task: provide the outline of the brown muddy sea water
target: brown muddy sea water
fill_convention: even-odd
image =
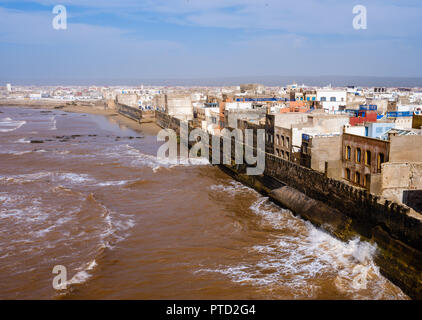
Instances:
[[[0,107],[0,216],[0,299],[285,299],[407,299],[402,291],[382,276],[373,261],[375,246],[357,239],[346,243],[339,241],[273,204],[253,190],[231,179],[217,168],[205,163],[190,165],[172,165],[156,159],[155,154],[160,144],[151,132],[135,132],[118,124],[115,117],[67,113],[59,110],[47,111],[32,109]],[[57,264],[67,268],[67,290],[57,291],[53,287],[53,269]],[[39,139],[42,143],[29,143]]]

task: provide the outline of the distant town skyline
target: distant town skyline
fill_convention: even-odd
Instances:
[[[394,1],[390,0],[361,1],[305,0],[293,2],[287,1],[217,0],[133,1],[109,1],[65,0],[60,2],[48,0],[8,1],[0,0],[0,81],[21,84],[113,84],[131,85],[149,81],[154,84],[194,84],[194,80],[202,79],[204,85],[231,85],[240,79],[272,85],[284,85],[278,81],[290,80],[312,85],[343,85],[422,86],[422,70],[420,32],[422,28],[422,2],[415,0]],[[367,7],[368,29],[355,31],[352,24],[353,16],[352,9],[357,4]],[[67,30],[56,30],[52,28],[53,7],[60,4],[67,8]],[[313,79],[321,76],[320,83]]]
[[[130,79],[119,78],[109,79],[94,78],[64,79],[53,78],[49,79],[45,78],[8,78],[0,76],[0,81],[4,87],[9,83],[18,86],[121,86],[138,87],[142,85],[147,86],[157,86],[214,87],[237,86],[243,83],[258,83],[266,86],[275,87],[285,87],[290,84],[294,83],[311,87],[324,87],[328,86],[337,87],[346,87],[350,86],[363,87],[399,87],[422,88],[422,77],[375,77],[353,76],[268,76],[222,77],[198,78],[169,78],[161,79],[157,78],[145,79],[136,78]]]

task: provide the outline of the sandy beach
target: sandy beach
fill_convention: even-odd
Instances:
[[[63,101],[53,101],[43,100],[39,101],[23,100],[0,100],[0,106],[5,106],[38,109],[45,109],[49,110],[54,109],[59,109],[65,112],[92,114],[103,115],[109,117],[111,117],[121,125],[122,125],[138,132],[144,132],[152,135],[156,135],[160,129],[155,123],[139,123],[118,113],[114,108],[106,107],[104,103],[93,105],[81,105],[73,104]]]

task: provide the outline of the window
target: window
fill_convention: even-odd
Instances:
[[[356,184],[360,184],[361,177],[359,172],[356,172],[355,175],[355,182]]]
[[[288,151],[287,153],[286,151],[286,160],[290,160],[289,156],[290,156]]]
[[[289,147],[289,137],[286,137],[286,147]]]
[[[281,157],[284,158],[284,151],[281,151]]]
[[[276,138],[276,139],[278,146],[280,143],[280,137],[277,133]]]
[[[336,97],[331,97],[330,100],[332,102],[336,102]]]
[[[327,101],[326,97],[321,97],[321,102],[323,102]]]
[[[370,174],[366,174],[364,177],[364,186],[367,188],[371,187],[370,186]]]
[[[351,179],[351,173],[350,169],[347,168],[346,171],[346,179],[349,180]]]
[[[369,166],[371,165],[371,153],[368,149],[365,153],[365,164]]]
[[[308,144],[307,143],[303,143],[302,146],[302,153],[307,154]]]
[[[361,163],[361,149],[359,148],[357,148],[355,154],[355,159],[357,163]]]
[[[281,145],[284,146],[285,142],[285,139],[283,135],[281,138],[281,143],[282,141]]]
[[[378,155],[377,162],[377,169],[379,173],[381,170],[381,166],[383,162],[384,164],[385,160],[384,155],[383,153],[379,153]]]
[[[351,160],[351,148],[352,147],[348,146],[346,148],[346,160]]]

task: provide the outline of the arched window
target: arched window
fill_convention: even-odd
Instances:
[[[365,164],[369,166],[371,165],[371,153],[368,149],[365,153]]]
[[[326,97],[321,97],[321,102],[323,102],[327,101]]]
[[[346,155],[345,153],[346,160],[351,160],[351,148],[352,147],[348,146],[346,148]]]
[[[361,163],[361,149],[359,148],[357,148],[355,154],[355,159],[357,163]]]
[[[336,102],[336,97],[331,97],[330,100],[332,102]]]

